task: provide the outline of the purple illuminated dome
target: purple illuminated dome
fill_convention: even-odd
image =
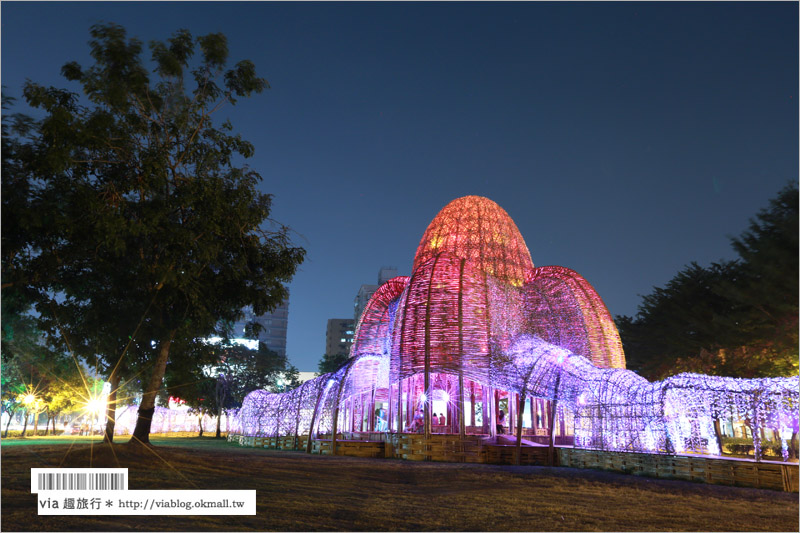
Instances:
[[[258,390],[246,398],[238,419],[244,436],[341,435],[360,439],[364,433],[437,433],[494,438],[520,423],[524,439],[544,438],[581,448],[658,453],[720,453],[718,424],[722,421],[749,421],[757,456],[760,452],[760,428],[771,430],[784,443],[798,427],[798,377],[745,380],[684,373],[654,384],[625,369],[625,358],[617,329],[602,299],[588,282],[575,271],[559,266],[534,267],[527,245],[510,216],[492,200],[471,195],[450,202],[431,222],[419,243],[410,277],[397,277],[382,285],[373,295],[358,322],[349,362],[335,373],[325,374],[281,395]]]

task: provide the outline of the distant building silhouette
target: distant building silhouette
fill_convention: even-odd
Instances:
[[[327,321],[325,354],[330,355],[349,354],[353,340],[355,328],[355,323],[353,319],[347,318],[334,318]]]
[[[243,310],[244,314],[241,319],[234,324],[232,335],[233,337],[252,338],[252,335],[246,335],[246,327],[248,323],[255,322],[261,325],[263,329],[257,335],[259,342],[263,342],[269,349],[276,352],[280,355],[285,356],[286,352],[289,306],[289,303],[288,298],[272,311],[259,316],[255,316],[251,308],[247,307]]]
[[[385,266],[380,268],[378,275],[378,285],[367,284],[361,285],[354,300],[354,319],[356,325],[360,317],[369,300],[378,288],[387,281],[398,276],[398,271],[397,267]]]
[[[380,268],[378,276],[378,286],[382,285],[386,282],[393,278],[398,276],[398,271],[397,267],[389,267],[385,266]]]

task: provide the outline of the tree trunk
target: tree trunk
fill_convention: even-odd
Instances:
[[[26,436],[27,426],[29,415],[29,413],[27,409],[25,412],[23,429],[21,434],[21,438]]]
[[[7,438],[9,429],[10,423],[14,415],[14,412],[9,412],[9,417],[6,425],[5,432],[3,438]]]
[[[49,431],[50,423],[51,418],[49,410],[46,411],[47,417],[47,421],[45,429],[45,433],[44,436],[48,436],[49,435]]]
[[[160,347],[159,354],[156,360],[152,374],[146,388],[145,387],[143,397],[138,411],[137,422],[130,443],[149,444],[149,437],[152,420],[155,410],[155,400],[157,393],[161,387],[169,355],[169,350],[176,331],[172,329],[165,338],[160,340]]]
[[[112,372],[108,379],[110,386],[110,390],[107,399],[107,403],[106,418],[107,422],[105,427],[103,441],[105,443],[113,443],[116,418],[117,390],[121,381],[121,377],[118,372],[112,370]]]
[[[57,415],[52,417],[52,428],[53,434],[55,437],[56,433],[56,421]]]
[[[217,399],[218,401],[217,406],[218,404],[217,418],[215,438],[221,438],[221,420],[223,412],[223,405],[225,405],[227,398],[227,387],[224,387]]]
[[[199,437],[202,437],[203,435],[203,417],[201,414],[199,417],[198,415],[199,431]]]

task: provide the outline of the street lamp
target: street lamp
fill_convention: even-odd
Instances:
[[[105,408],[106,401],[104,396],[91,396],[85,403],[84,410],[90,417],[90,426],[89,435],[93,435],[95,423],[103,412]]]
[[[27,386],[26,391],[20,394],[17,398],[26,408],[25,415],[25,423],[23,427],[23,432],[22,436],[25,436],[25,432],[27,427],[28,418],[32,409],[33,409],[35,413],[34,422],[36,426],[34,430],[34,434],[35,436],[38,429],[38,412],[41,408],[41,400],[35,396],[35,389],[31,386]]]
[[[86,405],[86,411],[93,415],[98,415],[102,411],[104,406],[104,402],[99,398],[93,398],[88,401]]]

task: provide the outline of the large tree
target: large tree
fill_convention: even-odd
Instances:
[[[50,420],[53,407],[60,412],[65,406],[58,402],[50,404],[57,392],[71,387],[75,403],[87,397],[85,380],[77,360],[45,344],[42,332],[37,328],[35,318],[27,314],[19,312],[21,308],[17,303],[17,295],[10,293],[8,298],[2,299],[3,319],[0,352],[2,359],[2,375],[0,379],[4,409],[11,417],[20,407],[30,411],[45,412]],[[19,399],[35,397],[38,401],[25,403]]]
[[[22,396],[26,389],[26,384],[15,361],[3,358],[2,365],[2,372],[0,375],[0,400],[2,403],[2,412],[8,416],[3,438],[7,437],[9,426],[13,417],[22,406]]]
[[[259,343],[257,350],[242,345],[229,343],[195,348],[199,354],[194,360],[191,368],[168,368],[166,382],[168,395],[178,397],[196,412],[217,417],[216,437],[221,437],[221,418],[225,411],[240,408],[247,394],[258,389],[280,392],[299,386],[297,369],[288,363],[287,357],[269,349],[264,343]]]
[[[748,315],[741,325],[746,327],[745,333],[752,344],[756,344],[776,356],[791,356],[797,370],[798,326],[798,301],[800,274],[800,248],[798,244],[798,208],[799,198],[797,184],[785,186],[774,199],[751,220],[747,230],[732,240],[733,247],[740,257],[738,280],[723,284],[720,290],[729,296],[731,300],[745,309]]]
[[[747,230],[731,241],[739,259],[702,267],[693,263],[682,270],[662,288],[656,287],[651,294],[644,296],[636,317],[621,316],[616,318],[629,367],[652,379],[658,379],[684,371],[740,377],[762,377],[788,375],[797,373],[798,319],[798,188],[790,184],[751,220]]]
[[[304,257],[304,250],[291,245],[288,228],[270,221],[271,196],[257,191],[261,176],[241,162],[253,154],[254,146],[235,133],[229,120],[216,127],[213,118],[224,106],[269,87],[250,61],[241,61],[227,69],[228,50],[225,35],[212,34],[195,38],[186,30],[179,30],[165,42],[150,42],[153,73],[142,62],[142,43],[113,23],[92,26],[90,48],[94,64],[86,69],[73,62],[63,66],[62,75],[81,86],[82,97],[72,91],[26,83],[23,93],[28,104],[45,114],[18,160],[29,191],[27,208],[37,213],[34,221],[20,221],[24,254],[18,254],[3,287],[36,289],[36,306],[43,329],[85,357],[97,357],[114,385],[124,372],[142,372],[143,395],[132,442],[147,443],[156,396],[161,387],[168,360],[187,356],[170,348],[213,333],[221,321],[234,321],[247,304],[259,315],[277,306],[288,295],[285,286]]]
[[[56,432],[56,419],[62,414],[85,412],[93,407],[93,400],[100,398],[103,386],[102,381],[73,370],[61,376],[59,380],[51,383],[46,389],[42,391],[42,396],[45,403],[45,411],[54,433]]]

